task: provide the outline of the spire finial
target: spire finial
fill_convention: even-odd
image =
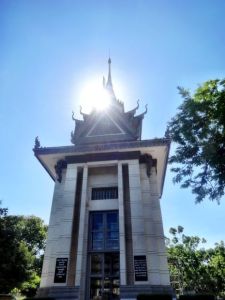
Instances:
[[[107,87],[109,86],[112,87],[112,83],[111,72],[111,59],[109,55],[108,62],[108,74]]]
[[[105,87],[107,90],[109,94],[112,98],[116,98],[115,95],[113,88],[111,73],[111,59],[109,55],[108,62],[108,77],[107,82],[105,86]]]

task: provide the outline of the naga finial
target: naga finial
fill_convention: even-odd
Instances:
[[[36,136],[35,141],[34,149],[37,149],[41,147],[40,140],[39,142],[39,138],[40,137]]]
[[[139,108],[139,104],[140,100],[138,98],[137,103],[137,105],[135,109],[137,110]]]
[[[142,114],[146,114],[148,110],[148,104],[146,104],[145,107],[145,112]]]
[[[80,114],[83,115],[82,108],[81,104],[80,107]]]
[[[76,120],[74,117],[74,111],[72,111],[72,120],[76,121],[74,120]]]

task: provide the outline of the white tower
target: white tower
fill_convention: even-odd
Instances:
[[[109,69],[107,82],[104,86],[110,98],[110,104],[107,110],[101,111],[94,110],[89,114],[81,113],[83,120],[73,119],[75,123],[75,129],[71,136],[72,146],[54,147],[41,147],[38,141],[34,149],[34,154],[55,182],[55,187],[52,204],[51,213],[40,288],[38,292],[39,296],[52,296],[58,299],[100,300],[107,299],[135,299],[138,293],[172,293],[169,278],[160,205],[160,198],[162,194],[170,143],[167,138],[157,139],[141,140],[142,122],[146,111],[139,115],[135,115],[139,105],[131,111],[125,112],[123,103],[116,99],[111,78],[111,60],[108,59]]]

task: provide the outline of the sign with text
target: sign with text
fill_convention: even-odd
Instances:
[[[68,258],[57,258],[56,261],[55,272],[54,283],[65,283],[66,281],[67,270]]]
[[[147,267],[146,256],[145,255],[141,255],[139,256],[134,256],[134,265],[135,277],[135,281],[147,281],[148,279],[147,271]]]

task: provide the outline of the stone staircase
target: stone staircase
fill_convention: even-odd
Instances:
[[[78,295],[79,289],[75,287],[67,287],[63,286],[65,287],[53,287],[41,289],[41,288],[38,290],[37,297],[51,297],[55,299],[56,300],[78,300]]]

